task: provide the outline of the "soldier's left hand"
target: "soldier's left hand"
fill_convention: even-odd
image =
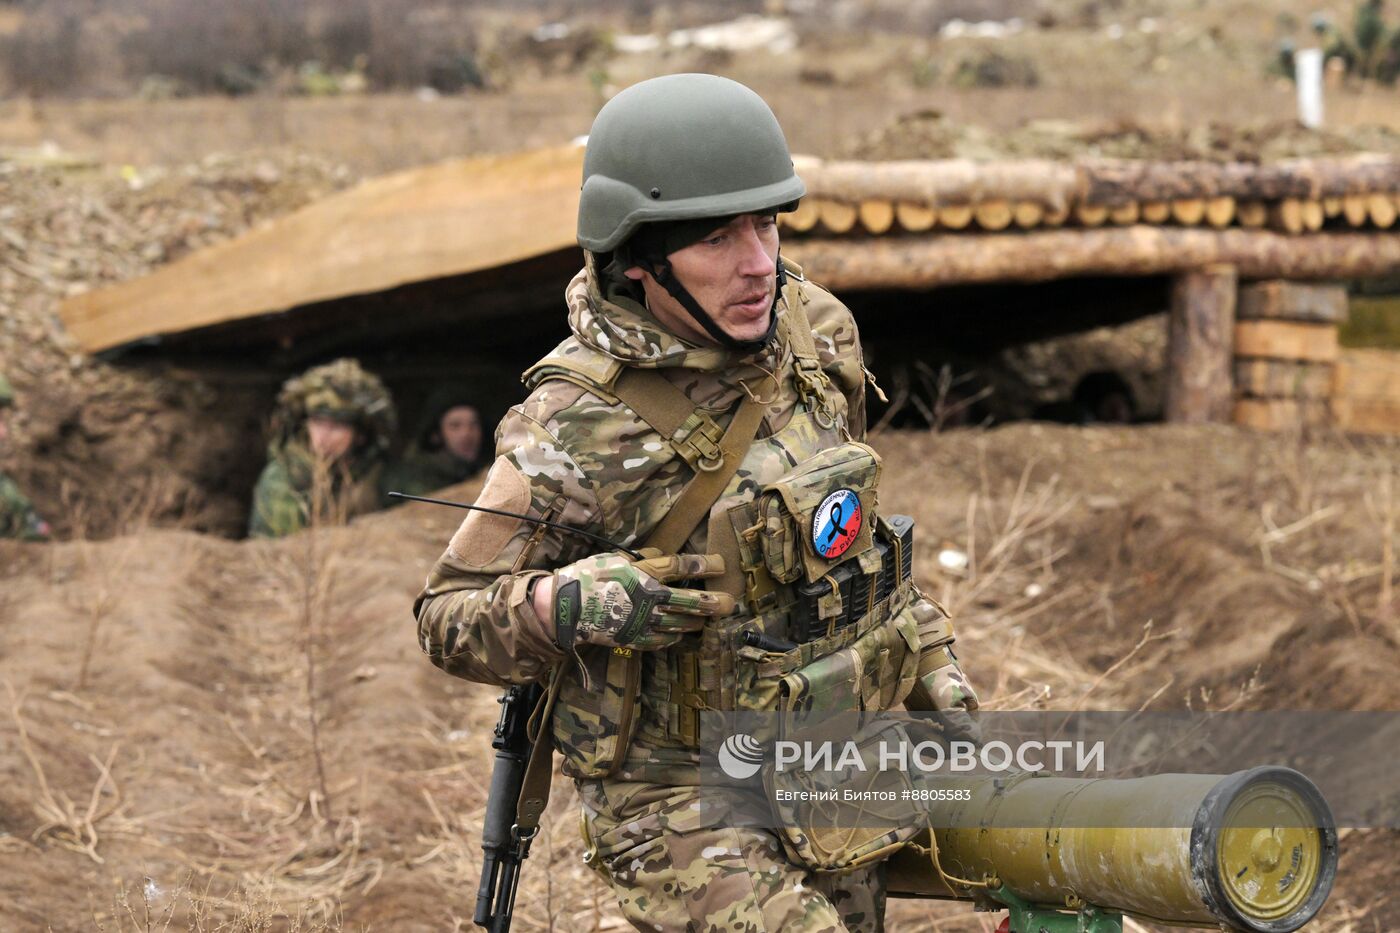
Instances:
[[[723,559],[717,555],[664,555],[653,549],[644,549],[640,560],[615,552],[589,557],[557,570],[553,583],[553,609],[558,643],[567,650],[579,642],[651,650],[668,647],[687,633],[702,630],[705,618],[726,615],[735,609],[735,600],[726,594],[668,585],[676,582],[713,577],[724,572]]]

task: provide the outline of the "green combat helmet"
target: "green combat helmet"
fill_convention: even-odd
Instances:
[[[621,91],[599,111],[587,140],[578,219],[578,243],[595,255],[623,249],[628,262],[644,267],[718,343],[737,349],[756,349],[772,336],[773,317],[768,336],[757,341],[737,341],[725,333],[673,275],[665,256],[700,239],[711,230],[739,214],[793,210],[807,189],[796,173],[783,132],[768,105],[752,90],[730,79],[704,74],[677,74],[650,79]]]
[[[3,373],[0,373],[0,409],[11,407],[14,405],[15,399],[13,388]]]
[[[365,370],[353,359],[345,358],[313,368],[287,381],[279,394],[272,421],[272,438],[274,445],[282,445],[294,439],[309,417],[326,417],[355,426],[361,434],[358,455],[379,458],[386,456],[397,429],[396,415],[389,392],[379,378]]]

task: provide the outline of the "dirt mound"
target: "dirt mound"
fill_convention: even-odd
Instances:
[[[1068,159],[1093,157],[1173,161],[1187,160],[1263,162],[1288,158],[1367,152],[1400,152],[1400,133],[1383,126],[1349,128],[1345,130],[1310,130],[1294,122],[1273,122],[1244,125],[1212,122],[1189,129],[1171,130],[1125,121],[1102,122],[1032,121],[1008,131],[954,123],[936,111],[918,111],[900,118],[889,125],[848,142],[844,154],[848,158],[875,160],[964,158],[980,161],[1023,158]]]
[[[17,692],[0,719],[4,744],[23,753],[0,758],[0,912],[19,929],[91,929],[94,912],[112,929],[119,885],[139,913],[146,898],[159,910],[207,888],[211,916],[234,916],[256,903],[341,911],[347,927],[434,931],[469,922],[496,692],[456,681],[430,667],[415,647],[409,603],[457,519],[451,511],[413,505],[336,529],[276,542],[233,542],[177,531],[148,531],[100,543],[0,547],[0,679]],[[1400,629],[1381,604],[1387,577],[1380,538],[1395,512],[1381,495],[1399,449],[1391,442],[1361,448],[1340,439],[1300,440],[1213,427],[1077,428],[1021,425],[989,431],[880,435],[887,470],[882,501],[919,519],[918,574],[959,617],[960,654],[993,708],[1395,709],[1399,703]],[[560,783],[521,891],[518,929],[611,929],[620,923],[602,887],[580,863],[574,794]],[[1394,833],[1355,832],[1345,836],[1340,882],[1317,930],[1369,929],[1395,888]],[[937,920],[942,929],[981,929],[964,907],[898,903],[890,909],[894,929]],[[942,570],[942,548],[970,554],[966,571]]]
[[[222,423],[230,403],[194,379],[113,367],[80,354],[55,317],[58,301],[79,291],[142,275],[155,266],[235,235],[265,219],[291,211],[352,182],[350,172],[332,163],[304,155],[272,154],[208,158],[199,163],[165,168],[94,168],[50,151],[0,155],[0,308],[0,365],[22,398],[11,449],[26,452],[4,464],[61,535],[107,535],[143,515],[203,530],[234,531],[241,527],[248,479],[236,475],[216,481],[247,435],[246,425]]]

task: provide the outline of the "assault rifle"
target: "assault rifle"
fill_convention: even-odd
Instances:
[[[528,735],[528,724],[544,693],[544,687],[538,684],[512,686],[498,699],[503,708],[491,743],[496,752],[482,835],[483,863],[473,922],[478,926],[496,933],[508,933],[511,923],[521,863],[527,858],[537,827],[522,832],[518,820],[518,804],[534,744]],[[389,497],[499,515],[577,535],[640,559],[644,556],[635,549],[589,532],[559,523],[514,512],[393,491],[388,493]]]
[[[509,687],[498,701],[503,708],[491,743],[496,752],[482,834],[483,862],[474,918],[474,924],[495,933],[508,933],[511,924],[521,864],[527,857],[537,828],[522,834],[517,823],[517,804],[533,746],[528,734],[528,722],[544,691],[539,683]]]

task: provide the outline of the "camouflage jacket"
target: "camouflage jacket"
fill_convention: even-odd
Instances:
[[[384,492],[396,491],[412,495],[428,495],[433,492],[469,479],[480,471],[480,463],[463,461],[447,450],[424,451],[413,445],[400,460],[385,471]],[[391,505],[403,500],[390,500]]]
[[[544,374],[524,402],[511,410],[496,431],[497,455],[477,504],[548,518],[630,546],[646,539],[693,475],[671,446],[633,411],[591,389],[585,381],[549,377],[551,360],[573,360],[604,369],[614,365],[655,369],[696,404],[719,417],[732,411],[752,386],[765,385],[763,422],[739,472],[716,504],[754,499],[759,485],[842,437],[814,431],[790,380],[782,377],[775,392],[771,375],[793,372],[792,346],[776,340],[755,356],[692,346],[663,329],[642,306],[613,290],[603,297],[591,265],[577,276],[566,291],[572,335],[531,372]],[[586,777],[586,755],[576,755],[576,736],[601,718],[578,710],[599,690],[606,694],[617,686],[594,662],[597,653],[580,650],[577,665],[556,646],[551,622],[536,617],[527,594],[533,579],[601,549],[588,540],[506,518],[470,512],[432,570],[415,606],[421,648],[445,672],[496,686],[536,680],[567,660],[554,719],[555,741],[565,753],[565,772]],[[821,367],[832,384],[841,435],[859,441],[865,434],[864,395],[866,380],[857,330],[850,312],[825,290],[806,282],[801,293]],[[681,783],[694,750],[669,741],[665,722],[651,724],[652,746],[635,749],[623,774],[633,779]],[[665,678],[668,651],[646,653],[641,693],[665,694],[676,682],[647,685],[649,680]],[[703,521],[682,548],[689,553],[706,553],[709,531]],[[801,450],[786,449],[794,430],[806,439]],[[655,702],[640,718],[666,716]],[[786,297],[778,306],[779,315],[789,316]]]
[[[294,440],[289,442],[272,444],[269,449],[269,460],[255,486],[248,533],[252,537],[281,537],[300,531],[311,523],[313,498],[320,498],[317,522],[325,524],[342,524],[350,519],[381,507],[379,485],[382,466],[377,459],[349,455],[349,459],[333,464],[327,472],[325,495],[317,495],[313,458],[305,442]]]
[[[0,539],[16,539],[26,541],[44,541],[50,539],[50,526],[38,515],[30,501],[10,478],[0,472]]]

